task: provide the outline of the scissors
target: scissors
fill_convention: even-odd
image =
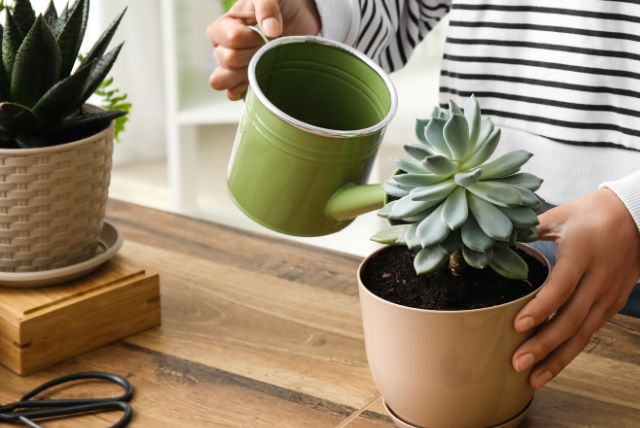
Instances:
[[[85,414],[113,411],[121,411],[124,416],[111,428],[120,428],[125,427],[130,423],[132,416],[132,409],[129,403],[133,397],[133,387],[127,380],[120,376],[109,373],[97,371],[75,373],[59,377],[37,387],[25,395],[18,401],[4,406],[0,405],[0,423],[4,422],[14,424],[20,424],[33,428],[43,428],[33,420],[78,416]],[[39,399],[34,397],[54,387],[82,380],[103,380],[117,385],[122,388],[123,394],[117,397],[68,399]]]

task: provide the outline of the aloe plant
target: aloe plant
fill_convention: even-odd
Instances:
[[[437,270],[448,260],[453,274],[460,275],[466,265],[479,269],[490,268],[506,278],[527,280],[529,266],[511,247],[517,242],[530,242],[539,238],[538,221],[535,211],[541,207],[542,201],[535,193],[542,183],[541,179],[532,174],[520,172],[520,168],[531,158],[532,154],[522,150],[513,151],[489,161],[499,142],[501,131],[487,118],[482,118],[477,98],[470,96],[463,110],[450,100],[448,110],[436,107],[428,120],[417,120],[416,131],[419,143],[405,145],[404,150],[412,159],[396,160],[400,172],[384,183],[383,187],[392,200],[380,210],[379,215],[388,219],[395,224],[377,233],[372,239],[387,244],[402,244],[417,252],[414,261],[416,273],[425,274]]]
[[[29,0],[15,0],[11,9],[5,9],[5,25],[0,27],[2,61],[0,65],[0,144],[4,147],[38,147],[55,145],[86,136],[105,128],[113,120],[127,113],[120,111],[87,112],[82,106],[105,79],[115,62],[122,48],[122,44],[107,52],[108,47],[122,19],[126,9],[112,22],[81,61],[77,61],[80,48],[85,35],[90,5],[90,0],[77,0],[71,6],[67,5],[58,13],[52,0],[45,13],[37,16]]]

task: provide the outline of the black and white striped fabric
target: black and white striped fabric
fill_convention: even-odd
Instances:
[[[561,143],[617,148],[640,151],[640,0],[613,1],[609,0],[532,0],[528,1],[508,0],[394,0],[359,0],[362,18],[355,46],[376,60],[387,70],[395,70],[406,63],[414,47],[446,13],[450,13],[450,24],[447,37],[441,79],[441,101],[466,97],[473,93],[480,99],[484,112],[501,119],[503,125],[519,128]]]

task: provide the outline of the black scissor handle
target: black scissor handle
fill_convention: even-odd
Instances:
[[[133,397],[133,388],[127,380],[120,376],[111,373],[96,371],[89,371],[85,372],[80,372],[62,376],[54,379],[39,386],[21,397],[21,401],[25,402],[45,391],[53,387],[82,380],[104,380],[119,385],[123,390],[123,395],[116,397],[95,398],[85,399],[66,399],[44,400],[37,400],[32,402],[56,402],[60,407],[66,404],[71,405],[118,401],[129,402]]]

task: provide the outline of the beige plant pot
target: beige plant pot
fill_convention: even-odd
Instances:
[[[0,149],[0,272],[29,272],[47,270],[65,266],[87,259],[94,254],[105,215],[111,169],[114,133],[113,125],[89,138],[56,146],[30,149]]]
[[[371,293],[361,281],[361,272],[371,256],[361,264],[358,272],[359,292],[368,362],[375,381],[386,404],[406,426],[437,428],[484,428],[503,424],[519,416],[532,400],[534,390],[528,384],[529,372],[516,373],[510,362],[514,352],[531,334],[516,333],[513,324],[516,315],[535,295],[539,288],[528,295],[509,303],[482,309],[461,311],[436,311],[411,308],[389,302]],[[522,245],[520,247],[549,267],[547,259],[533,248]]]

